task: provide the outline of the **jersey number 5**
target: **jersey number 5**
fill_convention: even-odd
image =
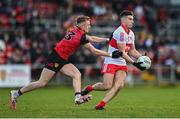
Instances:
[[[72,36],[76,34],[73,32],[69,32],[65,37],[66,40],[71,40]]]

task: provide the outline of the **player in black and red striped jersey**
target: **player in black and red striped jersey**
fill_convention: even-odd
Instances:
[[[51,53],[48,57],[44,67],[41,73],[41,75],[38,81],[33,82],[26,86],[18,90],[12,90],[11,93],[11,105],[12,109],[16,109],[16,106],[17,98],[21,95],[27,92],[46,86],[49,81],[56,73],[60,72],[73,78],[73,85],[75,93],[75,102],[76,104],[80,104],[86,101],[87,100],[89,100],[90,96],[86,95],[85,96],[81,96],[81,74],[79,70],[71,63],[68,60],[70,55],[76,51],[82,44],[94,54],[104,56],[115,58],[122,56],[122,52],[116,51],[110,53],[96,49],[89,41],[96,42],[101,42],[106,40],[106,38],[101,38],[94,36],[89,36],[85,34],[89,32],[90,26],[90,18],[87,16],[79,16],[76,21],[76,25],[71,31],[67,32],[67,33],[63,39],[58,42]]]

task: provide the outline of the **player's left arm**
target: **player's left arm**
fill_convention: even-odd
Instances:
[[[83,45],[94,54],[97,55],[101,56],[105,56],[114,58],[118,58],[123,55],[122,52],[117,51],[119,50],[114,51],[111,53],[106,52],[101,50],[96,49],[91,43],[87,43]]]
[[[91,42],[97,42],[95,43],[105,42],[109,41],[109,38],[103,38],[95,36],[86,35],[87,39]]]
[[[83,45],[94,54],[97,55],[101,56],[105,56],[114,58],[118,58],[118,57],[122,56],[122,52],[116,51],[115,51],[111,53],[106,52],[101,50],[96,49],[89,41],[87,38],[88,37],[84,34],[83,36],[82,34],[81,41],[82,46]]]
[[[94,54],[96,55],[103,56],[111,57],[110,53],[100,50],[96,49],[91,43],[86,43],[84,46]]]
[[[133,43],[129,51],[129,54],[133,57],[137,59],[138,58],[143,55],[139,53],[136,49],[134,44]]]

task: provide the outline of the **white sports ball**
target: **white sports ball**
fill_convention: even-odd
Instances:
[[[140,56],[137,60],[137,62],[143,62],[141,65],[141,66],[147,68],[145,69],[149,69],[151,66],[151,59],[147,56]]]

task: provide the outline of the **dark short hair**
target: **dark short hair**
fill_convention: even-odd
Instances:
[[[129,16],[128,15],[134,16],[133,12],[128,10],[123,10],[120,14],[120,18],[121,18],[125,16]]]
[[[87,16],[81,15],[83,16],[78,16],[76,20],[76,25],[78,25],[88,20],[90,20],[90,18],[91,17]]]

